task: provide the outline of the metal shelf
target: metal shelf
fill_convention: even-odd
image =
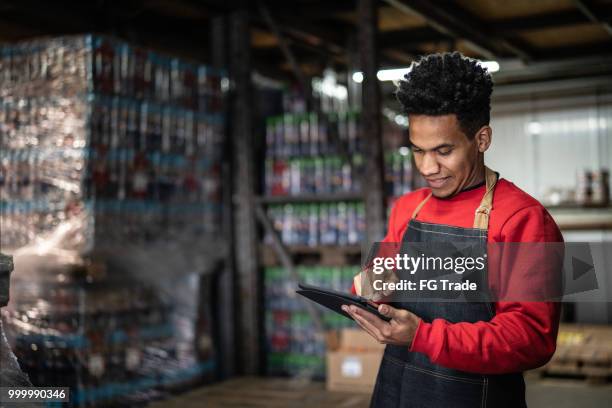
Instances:
[[[274,196],[261,196],[256,199],[257,202],[265,205],[274,204],[289,204],[312,203],[318,203],[342,201],[362,201],[364,196],[360,193],[325,193],[321,194],[310,194],[296,195]]]
[[[360,262],[362,250],[361,245],[320,245],[311,247],[306,245],[290,245],[286,247],[292,257],[307,258],[316,264],[327,266],[341,266],[354,265],[355,261]],[[260,244],[260,249],[261,261],[264,266],[275,266],[280,265],[280,261],[277,256],[272,246],[267,244]]]
[[[315,246],[301,245],[287,245],[286,247],[291,253],[300,254],[316,254],[324,252],[334,252],[341,253],[356,254],[361,252],[361,246],[354,244],[349,244],[345,245],[319,245]],[[262,244],[262,247],[267,248],[271,248],[271,246],[267,244]]]

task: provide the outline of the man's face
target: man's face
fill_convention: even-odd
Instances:
[[[476,168],[478,164],[478,147],[475,139],[469,140],[461,129],[455,114],[438,116],[410,115],[409,119],[410,133],[410,138],[417,168],[421,175],[425,178],[435,197],[444,198],[451,197],[467,187],[477,179]]]

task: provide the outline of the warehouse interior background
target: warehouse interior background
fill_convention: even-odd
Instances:
[[[13,352],[34,385],[71,387],[73,406],[172,406],[207,400],[211,406],[368,406],[368,381],[330,388],[329,354],[339,347],[331,333],[356,327],[349,320],[295,298],[298,280],[347,292],[359,268],[364,244],[382,238],[390,205],[401,195],[425,186],[414,166],[408,141],[408,121],[394,97],[395,84],[420,55],[454,50],[481,61],[493,75],[492,119],[493,143],[485,157],[487,165],[545,204],[568,242],[612,242],[609,170],[612,166],[612,0],[458,0],[439,2],[420,0],[234,0],[68,1],[5,0],[0,3],[0,252],[14,256],[9,305],[2,308],[3,327]],[[612,402],[612,304],[595,297],[590,301],[564,304],[557,353],[546,367],[526,374],[529,407],[606,406]],[[598,277],[601,292],[612,295],[612,270]]]

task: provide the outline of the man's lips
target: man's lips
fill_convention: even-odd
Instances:
[[[431,188],[439,188],[443,186],[450,177],[444,177],[442,178],[431,179],[427,178],[426,180],[428,184]]]

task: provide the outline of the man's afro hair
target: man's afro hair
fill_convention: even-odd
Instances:
[[[490,100],[493,88],[493,83],[491,77],[486,68],[481,66],[478,61],[464,56],[458,52],[434,54],[423,57],[412,65],[412,70],[400,81],[396,92],[396,96],[406,114],[418,114],[434,116],[450,114],[456,114],[461,129],[470,140],[481,127],[489,124],[490,118]]]

